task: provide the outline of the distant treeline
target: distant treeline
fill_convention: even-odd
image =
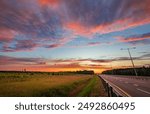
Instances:
[[[133,68],[128,68],[124,69],[116,69],[103,71],[102,74],[106,74],[115,75],[128,75],[135,76],[135,73]],[[143,67],[139,68],[136,68],[136,69],[138,76],[150,76],[150,67],[146,68],[148,67]]]
[[[55,75],[63,75],[76,74],[82,74],[93,75],[94,73],[94,71],[90,70],[84,70],[82,71],[71,71],[57,72],[49,72],[50,74]]]
[[[71,71],[57,72],[41,72],[27,71],[0,71],[0,73],[22,73],[20,74],[25,73],[26,74],[27,73],[31,75],[34,74],[42,74],[55,75],[64,75],[77,74],[82,74],[93,75],[94,73],[94,71],[92,70],[84,70],[82,71]]]

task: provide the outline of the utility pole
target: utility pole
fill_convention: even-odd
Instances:
[[[136,76],[138,76],[137,72],[135,68],[135,67],[132,56],[131,55],[130,49],[136,49],[136,47],[132,47],[134,48],[121,48],[121,50],[127,50],[129,54],[130,59],[134,70]]]

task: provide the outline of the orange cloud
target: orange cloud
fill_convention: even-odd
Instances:
[[[139,41],[147,39],[150,39],[150,33],[145,34],[140,35],[132,36],[126,38],[121,36],[116,37],[116,39],[120,42],[130,42]]]
[[[104,34],[112,32],[121,31],[131,28],[132,28],[146,24],[149,24],[150,23],[150,19],[148,18],[146,18],[141,21],[142,20],[138,21],[135,21],[129,18],[128,18],[121,20],[117,20],[111,23],[102,24],[92,28],[91,30],[93,34],[96,33],[103,33]]]
[[[147,37],[143,38],[145,37],[141,38],[127,38],[127,39],[123,37],[116,37],[116,39],[117,39],[121,42],[128,42],[139,41],[150,38],[150,37]]]
[[[24,69],[25,69],[28,71],[39,71],[52,72],[65,71],[69,71],[86,70],[93,70],[97,73],[99,73],[105,70],[110,69],[110,65],[109,63],[113,64],[113,68],[118,68],[122,67],[122,64],[119,63],[122,62],[126,61],[126,65],[128,66],[131,64],[129,58],[127,57],[123,57],[112,59],[105,59],[107,60],[99,59],[64,59],[66,60],[60,59],[50,59],[32,58],[20,58],[4,56],[0,56],[0,64],[4,64],[2,65],[0,65],[0,69],[1,71],[6,70],[15,70],[20,71]],[[149,61],[150,54],[145,54],[147,55],[143,55],[140,57],[134,58],[134,60],[142,62],[140,61],[142,60]],[[143,64],[147,63],[145,62],[146,63],[141,63]]]
[[[96,33],[106,34],[109,33],[118,31],[122,31],[127,29],[132,28],[143,25],[148,24],[150,23],[150,19],[148,18],[146,18],[141,21],[142,20],[138,21],[135,21],[129,18],[125,18],[127,19],[117,20],[110,23],[101,24],[96,26],[87,27],[83,25],[82,24],[77,22],[73,22],[67,23],[64,25],[67,29],[72,30],[75,35],[80,35],[85,36],[89,38]]]
[[[90,34],[91,36],[91,32],[90,28],[88,28],[77,22],[68,22],[70,23],[66,23],[64,26],[68,29],[72,31],[74,31],[72,32],[76,35],[80,35],[87,36],[87,38]]]
[[[13,31],[15,30],[7,29],[0,29],[0,42],[7,42],[12,41],[15,35],[17,35],[17,32]]]
[[[49,6],[50,8],[57,9],[61,1],[62,0],[39,0],[40,5],[45,6]]]
[[[99,64],[102,62],[107,62],[107,60],[105,61],[101,60],[85,59],[78,60],[78,59],[61,60],[49,60],[37,58],[20,58],[4,56],[0,56],[0,64],[4,64],[6,65],[0,66],[0,70],[17,70],[19,71],[23,69],[27,69],[27,71],[49,71],[53,72],[64,71],[69,71],[86,70],[94,70],[96,72],[101,71],[103,69],[107,69],[107,67]]]
[[[39,2],[43,5],[48,5],[48,4],[52,5],[56,5],[61,1],[59,0],[39,0]]]
[[[108,69],[100,66],[91,66],[85,65],[87,66],[82,66],[78,64],[63,64],[45,65],[47,64],[43,65],[42,64],[40,65],[33,65],[35,64],[28,65],[16,64],[12,64],[10,65],[5,65],[7,66],[3,65],[5,66],[0,66],[0,70],[3,71],[3,70],[6,71],[20,71],[24,69],[26,69],[28,71],[38,71],[49,72],[53,72],[66,71],[70,71],[85,70],[93,70],[97,73],[101,72],[102,70],[106,69]]]

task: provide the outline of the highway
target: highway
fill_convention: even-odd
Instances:
[[[99,76],[114,88],[116,88],[120,91],[121,91],[125,94],[127,95],[125,96],[138,97],[150,97],[150,77],[141,77],[131,76],[133,77],[129,76],[125,76],[111,75],[101,75]]]

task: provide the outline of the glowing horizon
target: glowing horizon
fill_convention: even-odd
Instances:
[[[136,50],[130,50],[135,63],[135,66],[138,67],[146,65],[150,65],[150,6],[149,8],[150,1],[148,0],[139,1],[135,0],[110,0],[109,2],[104,0],[60,0],[29,0],[31,1],[23,0],[1,0],[0,5],[0,71],[5,70],[17,70],[26,69],[29,71],[56,71],[65,71],[88,70],[93,70],[97,73],[100,73],[105,70],[115,68],[124,68],[131,67],[131,63],[127,51],[122,51],[119,49],[123,48],[136,47]]]

